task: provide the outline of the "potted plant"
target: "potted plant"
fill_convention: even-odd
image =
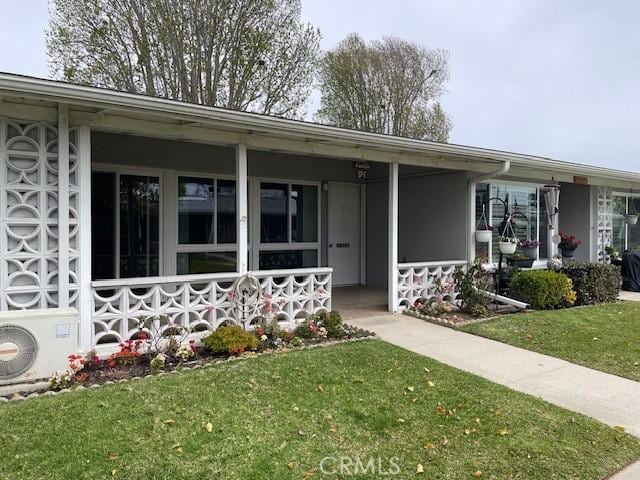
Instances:
[[[514,237],[509,237],[502,235],[498,237],[498,247],[501,253],[505,255],[513,255],[516,251],[518,243],[517,239]]]
[[[475,231],[475,238],[478,243],[489,243],[492,237],[493,227],[488,224],[485,213],[485,208],[483,204],[483,209]]]
[[[528,239],[520,243],[523,251],[523,255],[528,258],[534,260],[538,259],[538,253],[540,242],[535,239]]]
[[[581,243],[581,241],[576,239],[575,235],[567,235],[560,233],[561,240],[558,246],[562,253],[562,258],[573,258],[575,254],[575,251]]]
[[[522,254],[518,255],[507,257],[507,264],[510,266],[520,268],[531,268],[535,259]]]
[[[634,214],[629,213],[624,215],[625,223],[628,225],[636,225],[638,221],[638,214],[632,213]]]

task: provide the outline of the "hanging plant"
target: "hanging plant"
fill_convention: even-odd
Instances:
[[[505,255],[513,255],[516,251],[518,244],[518,240],[514,231],[512,223],[512,218],[510,215],[506,220],[504,228],[502,234],[498,238],[498,247],[501,253]]]
[[[476,227],[475,234],[476,241],[480,243],[489,243],[491,240],[493,231],[493,227],[488,224],[485,212],[485,204],[482,207],[482,212]]]

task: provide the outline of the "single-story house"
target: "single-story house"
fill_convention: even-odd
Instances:
[[[292,323],[305,314],[332,307],[332,290],[353,285],[386,289],[388,310],[395,311],[425,292],[436,278],[450,275],[453,267],[483,256],[489,263],[497,261],[497,230],[489,244],[476,244],[474,232],[482,211],[496,227],[504,217],[504,208],[518,210],[516,230],[520,237],[541,241],[535,266],[543,267],[558,251],[551,237],[558,229],[583,240],[576,257],[584,260],[606,261],[605,247],[632,248],[640,244],[640,229],[626,226],[623,214],[640,209],[640,174],[482,148],[396,137],[23,76],[0,73],[0,309],[6,324],[16,310],[77,309],[78,348],[107,348],[134,335],[136,319],[145,315],[166,315],[165,320],[198,329],[213,329],[224,322],[249,323],[262,313],[238,301],[237,280],[250,274],[262,296],[277,305],[282,321]],[[559,212],[550,223],[547,190],[559,187]]]

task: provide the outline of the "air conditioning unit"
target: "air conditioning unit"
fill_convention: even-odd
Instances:
[[[66,370],[68,366],[68,355],[77,352],[78,338],[77,326],[79,318],[78,311],[72,308],[55,308],[51,309],[8,311],[0,312],[0,385],[19,383],[48,378],[58,370]]]

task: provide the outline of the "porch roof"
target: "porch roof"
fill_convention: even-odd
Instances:
[[[553,176],[557,181],[574,182],[574,176],[586,176],[590,184],[600,184],[623,188],[637,188],[640,183],[640,173],[586,165],[543,157],[462,145],[447,144],[340,128],[303,121],[201,105],[102,88],[77,85],[64,82],[5,73],[0,73],[0,115],[12,117],[56,122],[57,118],[56,108],[59,103],[69,104],[71,121],[76,124],[86,123],[97,130],[144,135],[223,145],[244,144],[253,149],[357,160],[362,160],[481,172],[492,172],[504,161],[511,161],[510,177],[549,179]]]

